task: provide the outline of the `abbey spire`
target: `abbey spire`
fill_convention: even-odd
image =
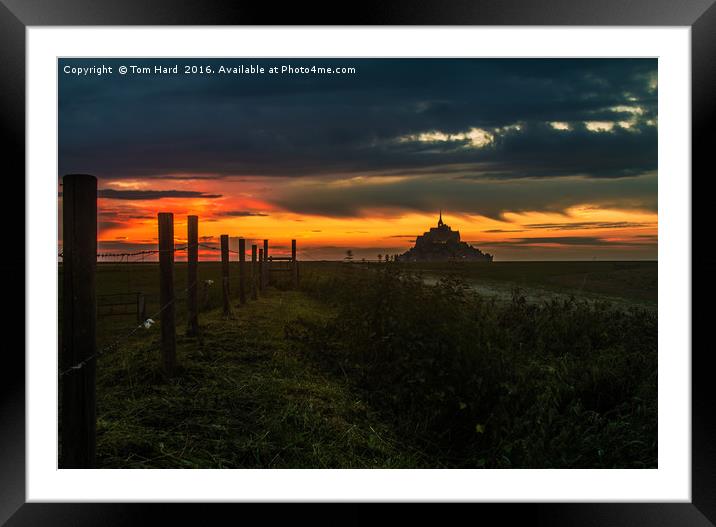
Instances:
[[[440,209],[437,227],[433,227],[421,235],[416,237],[415,245],[405,253],[397,256],[397,261],[409,262],[414,261],[480,261],[491,262],[493,258],[490,254],[486,253],[460,240],[460,234],[458,230],[453,231],[450,226],[442,220],[442,209]]]

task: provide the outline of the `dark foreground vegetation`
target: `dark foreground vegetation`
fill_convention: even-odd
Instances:
[[[555,298],[540,305],[527,303],[517,288],[509,304],[500,304],[472,292],[455,276],[446,277],[434,285],[426,285],[412,273],[387,264],[377,272],[357,272],[328,276],[316,273],[304,280],[304,287],[312,295],[335,308],[336,316],[324,321],[296,320],[286,330],[303,354],[337,376],[346,377],[376,410],[394,424],[399,435],[441,466],[505,468],[630,467],[656,467],[657,323],[656,313],[634,308],[628,311],[615,310],[608,304],[581,301],[572,297]]]
[[[438,282],[427,282],[410,266],[306,263],[301,266],[301,289],[293,292],[281,281],[256,300],[240,307],[233,298],[234,315],[227,319],[221,315],[219,289],[214,286],[202,297],[201,336],[184,337],[184,312],[178,303],[178,373],[173,379],[163,379],[159,362],[159,331],[156,325],[135,334],[98,360],[98,461],[100,468],[428,468],[655,468],[657,463],[657,310],[618,306],[570,295],[569,290],[541,303],[527,301],[523,289],[541,273],[512,272],[490,268],[516,287],[509,302],[498,302],[467,287],[461,275],[479,278],[481,271],[443,272]],[[140,290],[148,294],[151,315],[158,274],[156,264],[99,266],[98,285],[101,294]],[[655,263],[652,270],[571,265],[558,279],[587,271],[610,285],[610,271],[621,281],[623,271],[645,274],[644,288],[655,286]],[[131,316],[101,318],[98,327],[101,346],[135,323]],[[199,280],[219,279],[219,264],[201,263]],[[624,293],[638,299],[656,295],[636,286]],[[183,289],[183,268],[178,264],[176,289]],[[566,279],[584,285],[579,276]]]

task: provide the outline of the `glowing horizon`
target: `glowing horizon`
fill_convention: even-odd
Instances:
[[[417,237],[437,224],[438,211],[431,213],[408,211],[391,212],[384,210],[366,211],[363,216],[336,217],[302,214],[280,209],[250,191],[234,196],[129,200],[100,197],[98,201],[99,230],[98,247],[102,253],[133,252],[156,249],[157,240],[157,212],[170,212],[174,214],[175,244],[186,244],[186,216],[198,215],[200,243],[210,247],[218,247],[220,234],[229,234],[231,251],[238,250],[238,238],[245,237],[248,255],[253,243],[262,246],[263,239],[270,239],[271,254],[282,255],[290,254],[290,239],[297,239],[299,258],[303,260],[342,260],[350,249],[356,259],[376,260],[378,254],[398,254],[410,249]],[[499,218],[443,210],[443,219],[454,230],[460,231],[461,239],[493,255],[496,261],[548,259],[656,259],[656,245],[658,226],[656,213],[638,209],[612,209],[586,203],[560,212],[507,212]],[[164,183],[173,188],[186,186],[203,195],[213,195],[217,183],[186,179],[178,185],[174,179]],[[146,189],[146,183],[121,181],[111,183],[99,191],[118,188],[133,190]],[[200,246],[200,260],[219,260],[218,251]],[[153,256],[134,257],[131,261],[153,261]],[[153,180],[153,190],[164,188],[160,180]],[[177,261],[185,260],[185,253],[177,252]],[[232,184],[249,188],[244,181]]]

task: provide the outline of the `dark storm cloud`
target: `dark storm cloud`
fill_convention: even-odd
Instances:
[[[266,213],[255,212],[247,211],[234,210],[232,211],[221,211],[215,214],[216,216],[231,217],[263,217],[270,216]]]
[[[116,239],[114,240],[102,240],[97,242],[106,248],[109,247],[124,247],[130,244],[126,242],[121,240]],[[144,240],[146,241],[135,241],[131,242],[131,245],[135,247],[145,248],[151,245],[155,245],[157,244],[153,241]]]
[[[475,154],[481,163],[475,166],[481,173],[460,175],[455,177],[466,179],[501,179],[553,177],[579,175],[598,178],[616,178],[637,176],[657,168],[657,129],[653,126],[645,126],[637,132],[616,126],[612,132],[591,132],[581,123],[574,124],[571,131],[556,130],[549,125],[542,123],[525,124],[519,133],[510,133],[499,139],[500,144]]]
[[[543,237],[521,238],[499,241],[474,241],[468,243],[477,244],[488,247],[495,246],[526,246],[548,244],[555,244],[569,246],[639,246],[650,245],[647,243],[636,243],[628,241],[609,240],[599,237],[591,237],[587,236],[579,237],[575,236],[573,237]]]
[[[111,221],[101,221],[99,222],[98,223],[98,228],[101,232],[102,231],[110,229],[125,227],[127,224],[123,222]]]
[[[134,65],[189,63],[217,68],[221,64],[259,64],[265,67],[282,64],[356,67],[356,75],[168,75],[79,77],[59,74],[59,173],[88,172],[103,178],[161,177],[204,178],[251,176],[322,177],[330,180],[362,175],[448,176],[429,189],[445,197],[455,194],[454,188],[473,196],[478,187],[469,187],[470,182],[565,179],[638,180],[657,169],[657,95],[654,83],[658,63],[653,59],[387,59],[142,60],[132,59]],[[431,210],[439,201],[416,193],[427,189],[420,183],[384,189],[389,196],[374,203],[372,193],[358,192],[348,204],[341,199],[334,205],[308,195],[284,193],[280,204],[290,211],[347,215],[370,206],[394,206],[414,210]],[[516,209],[508,193],[486,189],[493,200],[485,213],[495,215],[507,210],[562,210],[590,187],[571,182],[561,186],[550,185],[550,200],[540,185],[531,185],[536,201],[517,192]],[[637,196],[634,183],[625,183],[627,198],[638,204],[655,202],[656,182]],[[117,67],[127,60],[61,59],[59,67],[105,64]],[[476,127],[493,135],[494,141],[477,148],[464,135]],[[588,130],[585,121],[629,122],[630,129],[615,125],[607,133]],[[593,187],[590,202],[624,201],[613,188],[604,196]],[[114,199],[157,199],[134,191],[115,191]],[[419,135],[434,132],[453,137],[446,141],[420,141]],[[458,196],[456,210],[473,211],[477,208]],[[569,131],[555,129],[549,122],[569,123]]]
[[[539,180],[538,184],[532,180],[480,181],[422,177],[404,178],[394,182],[361,183],[349,186],[326,184],[322,182],[278,189],[274,199],[276,203],[295,212],[348,217],[383,211],[396,211],[433,212],[448,205],[452,214],[461,213],[477,214],[501,220],[505,212],[525,212],[537,210],[561,213],[574,204],[590,203],[609,208],[624,208],[657,211],[657,174],[651,174],[640,177],[621,179],[607,178],[603,179],[576,177]]]
[[[614,242],[598,237],[541,237],[523,238],[512,243],[527,244],[550,244],[573,245],[607,245],[620,244],[624,242]]]
[[[563,230],[603,229],[613,229],[634,228],[647,227],[651,225],[643,223],[621,221],[619,222],[583,222],[561,223],[528,224],[524,226],[534,229]]]
[[[203,192],[195,191],[167,190],[124,190],[102,189],[98,191],[98,197],[102,198],[118,200],[153,200],[165,198],[218,198],[223,196],[220,194],[208,194]]]

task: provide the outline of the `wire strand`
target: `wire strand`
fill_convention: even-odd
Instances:
[[[147,250],[132,252],[101,252],[96,254],[96,258],[109,258],[113,257],[118,258],[128,258],[134,256],[163,253],[168,252],[179,252],[188,249],[188,245],[176,247],[170,249],[163,249]],[[58,258],[64,258],[64,252],[62,251],[58,253]]]
[[[116,350],[120,344],[130,338],[140,329],[144,327],[146,322],[157,317],[166,309],[178,300],[178,298],[175,293],[174,299],[166,303],[155,313],[150,316],[126,334],[117,338],[110,344],[104,347],[99,351],[87,357],[80,362],[67,368],[59,373],[59,377],[61,378],[70,372],[82,369],[86,364],[93,360],[94,360],[112,350]],[[199,282],[197,280],[180,292],[181,293],[187,292]]]

